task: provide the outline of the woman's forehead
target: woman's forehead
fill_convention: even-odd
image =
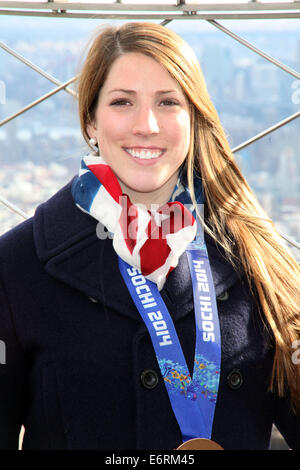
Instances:
[[[179,92],[183,93],[181,86],[172,76],[166,68],[162,66],[159,62],[145,54],[133,52],[129,52],[118,57],[111,66],[104,83],[103,88],[108,93],[112,93],[116,90],[126,90],[129,92],[138,92],[140,88],[145,89],[154,90],[158,93],[167,92]]]

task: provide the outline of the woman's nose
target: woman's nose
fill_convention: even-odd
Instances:
[[[144,135],[159,134],[159,126],[157,117],[154,112],[152,108],[148,107],[143,107],[136,111],[133,128],[133,133],[137,135]]]

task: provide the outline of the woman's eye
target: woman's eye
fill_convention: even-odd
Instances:
[[[128,104],[129,104],[128,100],[124,99],[118,99],[114,101],[111,104],[111,106],[124,106]]]
[[[166,106],[174,106],[178,105],[178,102],[174,100],[170,99],[165,99],[167,100],[163,100],[161,103],[161,105]]]

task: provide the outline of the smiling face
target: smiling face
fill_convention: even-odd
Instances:
[[[128,194],[132,202],[146,204],[163,204],[169,200],[176,182],[179,168],[186,158],[190,142],[190,111],[189,104],[179,84],[157,61],[141,53],[130,52],[119,57],[112,65],[105,82],[99,93],[94,122],[86,127],[90,137],[95,137],[98,143],[100,154],[111,167],[118,179],[124,193]]]

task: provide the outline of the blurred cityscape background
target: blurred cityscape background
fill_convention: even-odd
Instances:
[[[167,26],[182,35],[195,50],[205,75],[208,89],[222,121],[232,148],[297,111],[300,103],[300,82],[235,41],[204,21],[173,21]],[[71,179],[78,170],[80,159],[87,150],[79,129],[76,100],[62,91],[0,128],[0,195],[19,207],[28,215],[32,215],[37,205],[47,199]],[[300,163],[298,151],[300,120],[297,119],[237,153],[235,157],[264,208],[280,230],[296,240],[300,241]],[[34,18],[1,16],[0,21],[0,40],[7,45],[61,81],[65,81],[77,74],[91,33],[102,24],[116,24],[112,21]],[[300,29],[297,20],[223,21],[246,39],[295,70],[300,70]],[[0,82],[2,86],[2,102],[0,99],[0,121],[54,88],[53,84],[0,48]],[[0,204],[0,234],[22,221],[21,217]],[[300,261],[300,250],[290,248],[296,257]]]

